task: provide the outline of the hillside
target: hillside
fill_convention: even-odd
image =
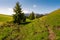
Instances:
[[[0,26],[0,40],[48,40],[48,33],[47,28],[43,27],[45,26],[41,24],[40,19],[37,19],[30,21],[28,19],[26,24],[17,25],[17,24],[6,23]],[[4,20],[0,20],[1,22],[5,22],[5,20],[5,18],[7,23],[8,20],[12,20],[10,19],[10,15],[9,17],[4,15],[3,17],[3,14],[0,18],[3,18]],[[8,18],[8,19],[7,20],[7,18]]]
[[[56,10],[47,15],[37,19],[31,20],[32,21],[27,20],[27,23],[19,25],[16,24],[6,23],[2,25],[0,25],[0,40],[60,40],[60,9]],[[5,17],[4,16],[6,15],[0,17],[1,18],[6,19],[7,21],[6,22],[9,20],[13,20],[9,18],[11,17],[10,16],[8,17],[9,16]],[[5,20],[0,20],[0,22],[5,22]],[[7,19],[7,18],[8,18],[9,19]]]
[[[1,24],[5,22],[10,21],[12,20],[12,16],[0,14],[0,24]]]
[[[60,9],[59,9],[57,10],[56,10],[52,12],[48,15],[44,17],[41,18],[44,24],[45,24],[45,28],[46,26],[50,28],[54,33],[52,33],[55,37],[55,39],[53,40],[60,40]]]

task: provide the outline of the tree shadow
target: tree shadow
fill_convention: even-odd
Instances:
[[[24,22],[20,24],[25,25],[30,23],[32,22]]]

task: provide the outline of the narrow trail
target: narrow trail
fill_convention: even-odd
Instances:
[[[48,28],[47,26],[49,35],[48,39],[50,40],[54,40],[56,35],[55,34],[51,28],[49,26]]]

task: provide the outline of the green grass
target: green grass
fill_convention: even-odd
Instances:
[[[17,39],[22,40],[48,40],[48,34],[49,36],[48,31],[49,30],[45,27],[47,26],[49,27],[55,32],[56,36],[55,40],[60,40],[60,28],[59,30],[60,26],[60,9],[56,10],[47,15],[37,19],[31,20],[27,19],[27,22],[31,22],[30,23],[23,25],[25,24],[22,24],[20,25],[7,23],[5,24],[1,27],[0,28],[0,40],[4,39],[7,40],[19,40]],[[11,21],[12,20],[12,16],[0,15],[0,22],[4,22]],[[9,24],[10,24],[10,25],[9,26]]]
[[[24,24],[18,26],[17,24],[13,24],[13,27],[10,23],[10,28],[8,24],[4,24],[0,29],[1,32],[0,33],[1,37],[0,35],[0,40],[4,39],[9,40],[13,39],[14,40],[19,40],[17,39],[22,40],[48,40],[48,33],[47,28],[43,27],[45,26],[41,24],[40,19],[31,20],[27,19],[27,22],[31,22],[29,23],[24,25]],[[1,15],[0,18],[4,18],[0,20],[0,22],[5,22],[12,20],[10,17],[9,15],[9,17],[5,15]],[[7,20],[7,18],[8,18],[8,19]],[[6,21],[5,20],[6,18]],[[19,32],[19,30],[20,30],[20,31]]]
[[[56,10],[52,12],[48,15],[44,17],[41,18],[44,24],[45,22],[45,25],[49,25],[49,27],[51,27],[53,31],[54,31],[56,35],[56,39],[54,40],[60,40],[60,28],[59,30],[60,26],[60,9],[59,9],[57,10]]]
[[[17,39],[22,40],[47,40],[48,38],[48,32],[46,28],[43,26],[45,25],[41,26],[43,25],[38,25],[40,24],[40,20],[38,24],[38,22],[39,19],[35,20],[34,19],[31,23],[24,25],[19,25],[21,26],[16,25],[12,26],[10,24],[10,28],[9,26],[3,26],[3,31],[1,34],[0,39],[0,40],[3,39],[4,39],[4,36],[6,40],[9,40],[7,39],[12,40],[10,39],[16,40],[14,39],[19,40]],[[2,27],[0,28],[1,29],[2,29]],[[29,22],[30,22],[30,21],[29,20]],[[35,24],[36,24],[36,25],[35,26]],[[19,28],[18,29],[18,27],[19,27]],[[9,30],[8,31],[8,29],[9,29]],[[0,31],[1,31],[2,30],[0,30]],[[20,31],[19,32],[19,30],[20,30]],[[12,34],[9,34],[10,33]],[[3,34],[4,34],[4,35],[3,36]],[[7,36],[8,35],[10,36]],[[2,36],[2,37],[1,38],[1,36]],[[6,39],[6,37],[7,37],[7,38]]]
[[[13,20],[12,19],[12,17],[8,15],[6,15],[0,14],[0,24],[1,24],[5,22]]]
[[[26,26],[21,28],[21,35],[23,33],[25,35],[26,34],[26,37],[23,40],[47,40],[48,39],[48,32],[47,32],[47,29],[44,27],[44,25],[40,25],[41,24],[40,21],[39,21],[40,19],[36,19],[32,21],[32,23],[25,25]],[[27,34],[29,34],[27,35]],[[23,32],[24,32],[24,33]]]

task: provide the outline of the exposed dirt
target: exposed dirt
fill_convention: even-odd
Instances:
[[[56,35],[55,34],[51,28],[50,27],[46,27],[48,28],[49,35],[48,39],[49,37],[49,40],[54,40]]]

